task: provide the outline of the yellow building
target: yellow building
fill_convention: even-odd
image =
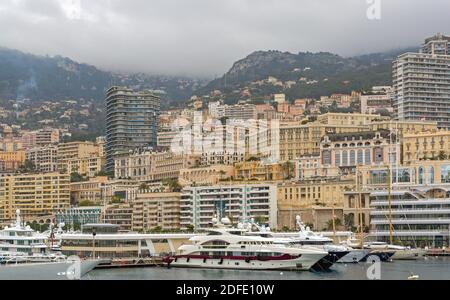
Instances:
[[[404,134],[403,139],[403,157],[405,163],[425,159],[436,158],[445,159],[449,157],[450,153],[450,130],[434,130],[432,131],[423,132],[411,134],[413,133]]]
[[[279,152],[281,161],[294,160],[305,155],[318,155],[320,151],[321,140],[325,134],[355,132],[368,130],[366,125],[330,125],[317,122],[313,122],[304,124],[294,123],[285,123],[280,125]]]
[[[102,170],[105,163],[105,159],[101,152],[103,152],[101,147],[95,143],[91,142],[72,142],[68,143],[63,143],[58,145],[58,170],[72,174],[70,173],[76,172],[82,175],[86,175],[90,177],[95,176],[96,173]]]
[[[43,174],[31,174],[4,176],[0,178],[0,222],[6,222],[14,219],[16,210],[20,209],[22,215],[25,221],[30,218],[55,214],[58,211],[70,207],[70,187],[69,183],[70,179],[68,175],[56,173],[47,173]]]
[[[282,180],[289,177],[294,177],[295,173],[294,165],[273,164],[266,164],[260,161],[249,161],[235,164],[234,179],[239,180],[248,180],[271,181]]]
[[[377,131],[381,129],[392,130],[395,132],[397,131],[399,136],[402,136],[406,134],[413,134],[421,132],[434,131],[438,130],[437,124],[436,122],[414,121],[379,121],[381,122],[375,121],[377,122],[372,122],[369,126],[369,131]]]
[[[212,185],[216,184],[221,180],[225,180],[234,176],[234,167],[227,165],[214,165],[212,166],[201,167],[191,168],[187,168],[180,170],[180,175],[178,179],[179,184],[183,186],[190,185],[205,185],[207,184]]]
[[[278,206],[278,229],[286,226],[290,228],[295,228],[295,218],[297,214],[307,211],[316,210],[333,207],[337,210],[342,210],[344,202],[344,191],[351,190],[354,186],[354,179],[350,177],[348,178],[322,180],[318,179],[314,179],[295,182],[285,182],[278,184],[277,202]],[[318,224],[321,228],[324,224]],[[308,223],[308,220],[303,221]]]
[[[9,172],[18,170],[19,167],[24,164],[25,160],[25,151],[23,150],[18,150],[14,151],[0,151],[0,172]]]
[[[148,192],[140,191],[137,195],[132,204],[133,210],[133,231],[143,232],[144,231],[148,231],[157,228],[164,230],[180,230],[180,204],[181,194],[176,192]]]
[[[349,113],[327,113],[317,117],[317,122],[322,124],[333,125],[339,125],[343,126],[344,125],[361,126],[368,125],[375,120],[380,120],[382,117],[378,114],[371,114]]]
[[[87,201],[97,204],[102,203],[104,199],[103,194],[104,188],[109,179],[105,176],[100,176],[98,177],[92,178],[88,181],[82,182],[75,182],[70,184],[70,188],[71,202],[73,204],[79,204],[80,202]]]

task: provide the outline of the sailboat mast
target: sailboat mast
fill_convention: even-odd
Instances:
[[[392,220],[392,216],[391,195],[391,173],[392,167],[391,169],[393,155],[392,144],[392,126],[390,126],[390,139],[389,150],[390,150],[388,166],[388,197],[389,217],[389,237],[390,243],[392,246],[393,242],[393,235]],[[397,170],[397,176],[398,174],[398,168]]]

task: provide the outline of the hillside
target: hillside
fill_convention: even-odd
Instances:
[[[236,62],[228,72],[221,77],[212,81],[204,87],[196,91],[197,96],[207,95],[214,91],[219,90],[227,103],[231,103],[247,99],[261,99],[269,97],[272,93],[285,93],[290,100],[308,97],[315,98],[333,93],[348,93],[354,90],[362,90],[375,85],[391,85],[391,65],[394,58],[401,53],[409,51],[414,51],[418,49],[403,49],[401,50],[346,58],[327,52],[314,53],[308,52],[301,52],[297,54],[277,51],[256,51],[245,58]]]
[[[27,98],[39,102],[50,100],[55,101],[74,99],[92,100],[99,103],[103,101],[105,90],[113,84],[125,85],[140,89],[151,89],[161,93],[163,107],[168,107],[186,99],[205,82],[200,80],[179,77],[159,76],[152,76],[144,74],[118,74],[100,70],[93,66],[78,63],[70,59],[59,56],[54,57],[33,55],[10,49],[0,48],[0,99],[7,100],[22,100]]]

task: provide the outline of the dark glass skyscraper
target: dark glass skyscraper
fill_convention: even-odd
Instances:
[[[106,93],[106,150],[107,160],[106,169],[110,171],[114,170],[114,155],[138,148],[147,147],[156,147],[157,143],[157,135],[158,121],[160,109],[160,98],[149,91],[134,91],[128,88],[113,86]]]

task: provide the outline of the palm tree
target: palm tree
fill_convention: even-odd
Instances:
[[[285,179],[291,179],[292,177],[291,175],[293,167],[293,163],[290,161],[285,161],[287,162],[283,163],[282,167]]]
[[[328,230],[333,230],[333,219],[330,219],[326,224],[327,231]],[[337,218],[334,221],[335,228],[336,227],[342,226],[342,222],[341,219]]]

